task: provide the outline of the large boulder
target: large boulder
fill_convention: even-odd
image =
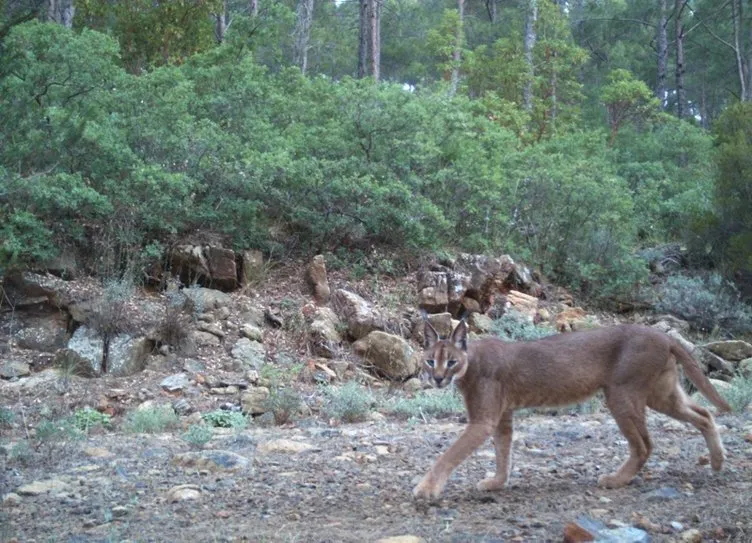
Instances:
[[[357,340],[376,330],[385,331],[385,321],[372,305],[360,296],[352,292],[342,289],[337,289],[332,296],[332,305],[337,315],[347,326],[347,330],[349,335],[352,339]]]
[[[308,332],[308,339],[315,353],[320,356],[330,358],[334,356],[338,347],[342,340],[341,335],[339,331],[340,323],[339,319],[333,310],[328,307],[320,307],[310,302],[300,310],[307,324]]]
[[[213,245],[178,244],[170,250],[170,264],[171,272],[179,277],[183,284],[192,284],[196,283],[228,291],[237,288],[238,280],[235,254],[232,250]]]
[[[232,300],[229,295],[218,290],[201,287],[192,287],[181,290],[193,307],[194,312],[198,313],[202,313],[206,311],[210,311],[228,306]]]
[[[30,368],[28,364],[22,361],[6,359],[7,360],[0,361],[0,378],[5,379],[13,379],[30,375]]]
[[[353,344],[354,351],[363,358],[366,365],[370,366],[378,373],[390,379],[401,380],[408,378],[416,374],[420,369],[419,358],[415,358],[413,348],[401,337],[375,330]]]
[[[234,290],[238,285],[238,279],[235,254],[232,250],[219,247],[207,246],[204,251],[209,266],[211,286],[225,291]]]
[[[65,346],[67,333],[68,319],[66,315],[56,310],[52,313],[42,314],[26,317],[22,317],[19,331],[15,335],[16,345],[21,348],[45,352],[55,352],[56,350]]]
[[[727,341],[718,341],[709,343],[704,345],[704,348],[726,360],[737,362],[752,357],[752,344],[739,340],[729,340]]]
[[[125,376],[132,375],[141,371],[145,368],[148,355],[150,354],[154,347],[154,343],[146,338],[142,337],[134,337],[124,334],[115,337],[110,343],[108,353],[108,373],[117,376]]]
[[[234,345],[231,352],[232,357],[240,363],[243,367],[242,369],[253,369],[257,370],[261,368],[265,362],[266,358],[266,354],[264,346],[256,341],[253,341],[245,337],[241,337]]]
[[[66,349],[62,349],[57,352],[55,358],[57,364],[76,365],[76,373],[86,376],[100,375],[103,363],[104,341],[94,330],[87,326],[80,326],[74,333],[69,341]],[[132,375],[141,371],[145,368],[147,358],[154,346],[153,342],[143,337],[134,337],[127,334],[122,334],[114,337],[110,342],[107,353],[107,374],[122,376]]]

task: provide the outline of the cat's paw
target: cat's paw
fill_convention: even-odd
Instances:
[[[495,477],[492,477],[481,480],[477,485],[477,489],[481,491],[497,491],[502,489],[506,484],[506,479],[503,479]]]
[[[426,476],[413,490],[413,495],[416,500],[423,500],[434,501],[438,499],[442,491],[442,487],[434,482],[430,476]]]
[[[624,486],[630,482],[629,480],[625,480],[617,474],[606,474],[599,477],[598,481],[598,485],[602,487],[610,489],[614,489],[619,488]]]

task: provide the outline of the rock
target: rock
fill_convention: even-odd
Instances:
[[[240,332],[241,336],[245,337],[251,340],[256,342],[263,343],[263,334],[262,330],[258,327],[252,324],[243,324],[240,328]]]
[[[67,318],[64,313],[58,311],[48,315],[42,315],[29,318],[23,318],[21,324],[20,329],[15,335],[16,345],[21,348],[44,352],[54,352],[58,349],[64,347],[66,342],[67,328]]]
[[[310,315],[305,319],[309,321],[308,330],[309,340],[315,353],[320,356],[331,358],[335,353],[342,339],[338,329],[339,325],[339,320],[333,310],[328,307],[315,307],[304,306],[300,311],[305,315]]]
[[[415,393],[423,389],[423,381],[417,377],[413,377],[406,381],[403,385],[404,390],[410,393]]]
[[[565,528],[564,541],[574,543],[593,541],[597,543],[649,543],[650,539],[648,533],[640,529],[628,526],[609,528],[602,522],[585,516],[581,516],[577,518],[576,523],[570,523]]]
[[[297,454],[314,449],[314,447],[308,443],[286,439],[277,439],[264,442],[258,444],[257,453],[262,454],[280,453]]]
[[[114,518],[122,518],[126,516],[129,512],[128,508],[124,506],[116,506],[112,507],[111,512]]]
[[[521,313],[533,317],[537,314],[539,299],[516,290],[510,290],[506,296],[508,302],[512,308]]]
[[[711,352],[728,361],[740,361],[752,357],[752,344],[739,340],[731,340],[727,341],[720,341],[708,343],[703,346]]]
[[[63,492],[67,492],[71,490],[70,484],[58,478],[36,481],[22,486],[16,489],[16,493],[22,496],[35,496],[52,492],[58,493]]]
[[[195,345],[205,347],[218,346],[222,344],[220,338],[215,335],[205,331],[197,330],[192,333],[191,337]]]
[[[350,362],[346,360],[336,360],[328,362],[328,366],[333,370],[338,380],[344,380],[345,373],[350,367]]]
[[[154,346],[153,342],[144,337],[134,337],[127,335],[119,335],[112,339],[108,352],[108,364],[107,373],[116,376],[127,376],[132,375],[141,371],[145,368],[147,357],[152,350]]]
[[[24,362],[15,360],[5,360],[0,362],[0,378],[5,379],[13,379],[30,375],[31,374],[29,365]]]
[[[269,389],[265,387],[254,387],[249,389],[241,395],[241,400],[240,400],[243,413],[254,415],[258,415],[263,414],[266,410],[265,403],[270,395]]]
[[[342,289],[337,289],[332,296],[332,306],[337,315],[347,326],[348,333],[351,338],[355,340],[360,339],[373,331],[385,331],[385,321],[370,303],[358,295],[349,291]]]
[[[710,383],[711,383],[716,390],[721,391],[726,390],[731,386],[728,382],[717,379],[709,378]]]
[[[265,362],[266,358],[266,354],[264,346],[256,341],[252,341],[245,337],[239,339],[233,347],[231,353],[232,357],[240,362],[245,370],[250,369],[254,369],[258,370]]]
[[[586,312],[581,307],[572,307],[563,310],[554,317],[554,325],[559,332],[565,332],[575,330],[581,322],[585,320],[587,316]]]
[[[191,414],[194,410],[194,408],[188,400],[184,398],[181,398],[176,400],[172,403],[172,407],[176,414],[180,416],[185,416]]]
[[[40,388],[59,382],[60,374],[56,368],[50,368],[36,373],[28,377],[23,378],[4,384],[4,389],[8,391],[12,390],[25,393],[32,392],[38,393]]]
[[[9,493],[2,496],[2,500],[0,502],[3,507],[14,507],[20,505],[22,501],[21,495],[14,493]]]
[[[185,484],[173,487],[169,489],[166,495],[166,498],[169,503],[197,500],[202,496],[200,487],[193,484]]]
[[[599,531],[597,535],[596,543],[649,543],[651,540],[649,534],[643,530],[633,527],[628,526],[624,527],[608,529]]]
[[[169,392],[174,392],[182,390],[190,385],[190,379],[186,373],[177,373],[179,374],[174,374],[163,379],[160,384],[161,388]]]
[[[595,540],[595,536],[588,530],[575,523],[569,523],[565,526],[564,530],[563,543],[580,543],[591,542]]]
[[[328,284],[325,260],[323,255],[316,255],[306,271],[306,281],[314,297],[315,302],[319,305],[324,305],[328,303],[330,296],[330,288]]]
[[[401,337],[378,331],[374,331],[353,344],[354,351],[363,358],[366,364],[371,366],[386,377],[392,379],[404,379],[415,375],[420,369],[420,357],[415,357],[412,349],[408,343]]]
[[[229,317],[231,314],[231,309],[227,306],[220,306],[216,311],[216,315],[218,320],[222,321],[226,321]]]
[[[197,330],[209,333],[221,339],[225,337],[225,333],[218,325],[205,322],[200,322],[197,326]]]
[[[683,532],[679,535],[681,543],[700,543],[704,540],[700,531],[696,529],[690,529]]]
[[[411,535],[400,535],[398,536],[394,536],[383,538],[376,540],[376,543],[424,543],[425,539],[417,536]]]
[[[211,275],[207,261],[202,247],[197,245],[183,244],[172,247],[169,257],[171,272],[179,276],[182,283],[188,285],[199,281],[203,282],[207,282]]]
[[[443,312],[447,311],[449,303],[447,274],[443,272],[422,272],[418,278],[418,284],[419,306],[429,313]]]
[[[682,334],[687,334],[690,329],[690,324],[686,321],[678,318],[672,315],[661,315],[657,317],[657,321],[652,326],[666,333],[671,329],[675,329]]]
[[[211,287],[212,286],[225,291],[234,290],[238,286],[235,254],[232,250],[214,246],[208,246],[204,248],[204,253],[209,266]]]
[[[747,359],[740,361],[738,365],[738,369],[741,375],[747,378],[752,378],[752,358],[747,358]]]
[[[449,337],[457,321],[453,321],[451,313],[447,312],[439,313],[430,314],[426,317],[428,321],[441,338],[445,338]],[[413,326],[412,337],[422,345],[424,344],[425,336],[424,338],[425,324],[422,316],[415,320],[415,322]]]
[[[91,458],[108,458],[114,456],[112,452],[104,448],[100,447],[89,447],[82,449],[85,455]]]
[[[644,496],[647,501],[652,502],[668,501],[680,498],[682,495],[675,489],[671,487],[661,487],[657,489],[647,493]]]
[[[205,470],[215,472],[238,472],[250,469],[251,465],[251,460],[234,452],[223,450],[207,450],[182,453],[174,456],[171,461],[173,465],[188,469],[201,470]]]
[[[75,353],[79,359],[87,364],[87,368],[80,368],[83,375],[91,376],[100,374],[102,367],[104,343],[100,336],[85,324],[76,329],[69,341],[67,348]]]
[[[478,313],[472,313],[468,319],[468,323],[470,326],[470,330],[474,332],[484,334],[490,332],[493,327],[493,320],[489,316]]]
[[[186,288],[181,291],[191,303],[195,312],[200,313],[217,309],[227,306],[231,303],[232,299],[229,295],[218,290],[201,287]]]
[[[258,283],[264,278],[264,274],[263,253],[258,250],[244,250],[241,255],[241,285],[244,287]]]

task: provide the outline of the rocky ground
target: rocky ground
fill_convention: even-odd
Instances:
[[[474,485],[495,467],[490,441],[459,468],[438,504],[414,503],[410,489],[463,429],[462,408],[440,396],[451,414],[436,418],[419,409],[399,418],[388,402],[427,394],[414,375],[419,367],[422,318],[417,307],[428,308],[433,325],[449,331],[464,308],[473,307],[469,324],[481,336],[510,305],[526,314],[525,327],[537,321],[561,332],[618,321],[614,316],[588,314],[555,288],[543,289],[507,257],[491,260],[470,256],[471,271],[441,267],[399,279],[376,275],[356,279],[345,270],[329,274],[314,260],[313,287],[304,287],[301,266],[265,270],[263,279],[228,294],[210,289],[134,289],[123,298],[85,277],[70,281],[36,273],[5,285],[0,312],[0,542],[203,541],[371,541],[404,536],[390,541],[563,541],[585,541],[584,530],[604,541],[752,541],[752,413],[750,409],[717,419],[729,454],[725,472],[711,474],[702,437],[696,430],[656,414],[649,419],[656,451],[638,479],[622,490],[604,490],[595,486],[598,476],[617,467],[627,454],[626,443],[608,414],[591,402],[587,409],[526,413],[517,417],[512,482],[502,493],[477,492]],[[670,317],[651,321],[631,319],[661,327],[686,345],[719,387],[752,366],[752,345],[741,341],[694,346],[683,337],[688,325]],[[357,394],[376,393],[363,422],[349,424],[327,411],[327,391],[343,387],[357,382]],[[241,429],[213,428],[203,439],[186,439],[186,431],[203,427],[208,413],[233,414],[250,423]],[[131,415],[165,408],[173,424],[143,432],[128,426]],[[291,391],[300,401],[289,422],[275,420],[268,400],[281,390]],[[111,424],[72,433],[70,421],[80,415],[109,417]],[[129,322],[106,348],[101,335],[101,321]],[[100,372],[105,351],[111,364],[105,376]]]
[[[62,445],[26,466],[7,461],[2,468],[2,541],[375,541],[389,536],[412,535],[431,541],[561,541],[567,524],[577,522],[588,527],[601,522],[606,532],[628,527],[644,541],[752,541],[752,414],[726,415],[718,419],[728,454],[727,468],[720,474],[710,472],[703,440],[695,430],[656,414],[649,419],[656,450],[640,477],[625,489],[605,490],[595,486],[598,475],[617,466],[626,453],[626,444],[608,414],[598,412],[588,415],[522,416],[517,419],[512,482],[503,492],[492,494],[476,492],[473,485],[493,469],[493,450],[490,442],[461,466],[450,481],[442,500],[436,504],[413,503],[410,490],[434,459],[454,440],[464,426],[456,417],[442,421],[406,421],[377,415],[365,423],[332,425],[310,417],[287,427],[215,430],[214,438],[202,450],[193,449],[175,433],[148,435],[99,432],[84,440]]]

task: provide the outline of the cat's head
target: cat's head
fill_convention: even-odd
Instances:
[[[465,321],[461,320],[447,339],[442,339],[427,319],[424,330],[424,369],[432,385],[438,388],[443,388],[449,385],[453,380],[462,378],[467,370],[467,334],[468,330]]]

